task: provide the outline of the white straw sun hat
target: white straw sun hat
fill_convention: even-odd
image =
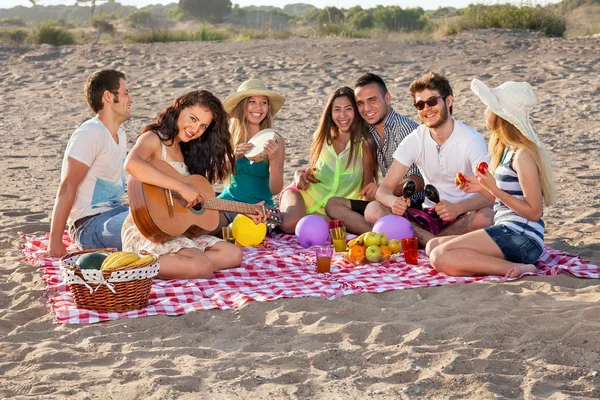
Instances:
[[[275,115],[281,108],[285,102],[285,98],[278,94],[267,89],[266,85],[259,79],[249,79],[241,84],[235,93],[230,94],[223,102],[223,106],[226,112],[231,115],[236,106],[245,98],[253,96],[263,96],[268,97],[272,115]]]
[[[526,137],[540,147],[543,147],[535,131],[530,123],[529,116],[530,111],[537,103],[537,98],[530,84],[526,82],[520,82],[508,81],[495,88],[490,88],[478,79],[473,79],[471,83],[471,89],[492,112],[509,122],[522,132]]]

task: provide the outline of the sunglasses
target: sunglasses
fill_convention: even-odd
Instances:
[[[424,101],[420,100],[414,103],[415,108],[420,111],[424,109],[426,103],[429,107],[433,107],[437,105],[439,97],[440,98],[444,99],[448,96],[443,96],[439,95],[437,96],[433,96]]]

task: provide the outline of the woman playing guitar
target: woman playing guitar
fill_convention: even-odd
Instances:
[[[166,161],[182,175],[198,174],[204,176],[212,183],[226,178],[231,172],[233,157],[227,116],[220,101],[210,92],[203,90],[190,92],[179,98],[159,116],[156,122],[148,125],[143,130],[125,161],[125,168],[131,176],[142,182],[176,192],[186,201],[190,207],[207,200],[206,195],[196,188],[172,177],[152,165],[149,161],[157,159]],[[216,237],[205,235],[193,238],[178,236],[164,243],[155,243],[144,237],[134,222],[130,213],[125,221],[122,231],[123,250],[137,252],[144,250],[159,256],[160,268],[158,276],[164,279],[181,279],[210,278],[216,270],[232,268],[240,265],[242,258],[241,249]],[[257,216],[251,216],[257,223],[264,218],[264,214],[257,209]]]

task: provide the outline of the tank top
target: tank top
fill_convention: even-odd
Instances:
[[[222,193],[218,197],[222,199],[237,201],[251,204],[255,204],[264,200],[266,206],[274,207],[273,196],[270,189],[270,179],[269,164],[264,161],[254,162],[245,157],[241,157],[235,161],[235,167],[236,173],[231,178],[231,182],[229,186],[225,187]]]
[[[358,146],[358,154],[355,153],[353,162],[347,166],[350,154],[350,142],[348,142],[344,150],[337,154],[334,148],[333,144],[324,143],[315,166],[315,178],[321,181],[318,183],[311,183],[307,189],[301,191],[302,196],[305,204],[307,215],[316,212],[321,214],[325,214],[325,206],[330,198],[335,197],[340,197],[350,199],[357,199],[362,188],[363,174],[363,150],[362,139]]]
[[[504,225],[515,232],[533,239],[543,247],[544,245],[544,233],[545,225],[542,219],[538,221],[531,221],[517,214],[503,203],[496,199],[494,206],[494,225]],[[509,194],[521,200],[524,199],[523,192],[517,174],[512,165],[515,151],[507,149],[504,153],[501,161],[494,173],[494,177],[499,188]]]

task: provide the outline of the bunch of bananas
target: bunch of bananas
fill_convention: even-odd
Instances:
[[[146,255],[142,257],[138,256],[136,253],[130,252],[120,251],[111,254],[104,260],[100,268],[101,271],[114,271],[123,269],[127,268],[128,269],[148,262],[154,259],[154,256],[150,255]]]
[[[369,232],[366,232],[351,240],[347,243],[347,248],[349,249],[355,246],[356,245],[364,245],[364,239],[366,235]]]

